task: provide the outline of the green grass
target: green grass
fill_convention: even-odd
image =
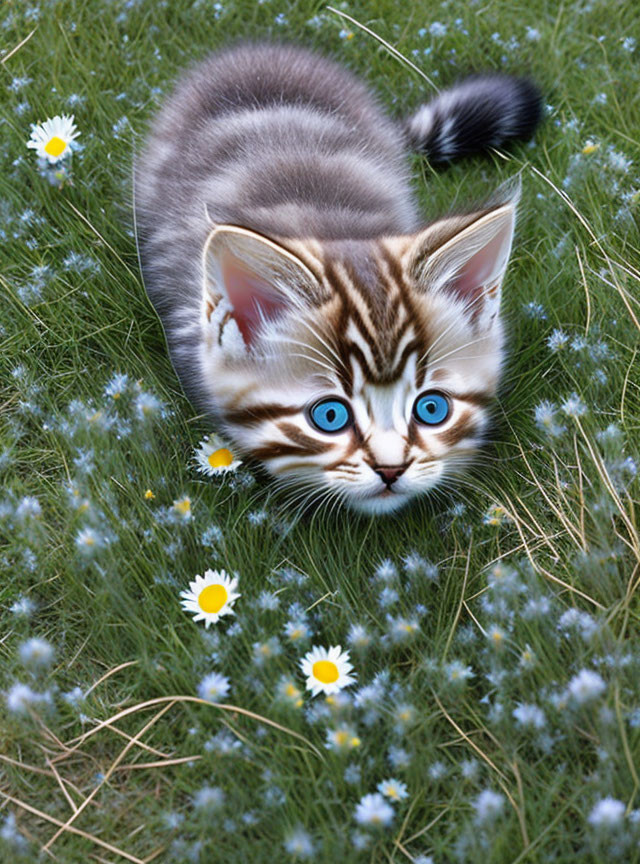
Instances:
[[[464,161],[441,173],[415,158],[416,184],[427,218],[482,197],[511,175],[522,172],[524,201],[504,299],[511,349],[492,442],[469,482],[390,519],[371,520],[344,513],[298,515],[253,465],[227,481],[203,481],[191,468],[192,449],[210,429],[181,393],[138,271],[132,217],[130,174],[134,147],[167,87],[186,64],[240,37],[286,37],[327,51],[367,78],[398,115],[419,104],[431,90],[422,79],[364,34],[316,3],[225,1],[217,11],[211,2],[62,0],[3,4],[0,124],[0,308],[2,620],[0,853],[7,862],[34,860],[77,807],[83,810],[47,849],[53,861],[156,861],[263,862],[296,860],[283,844],[298,825],[309,833],[315,861],[415,862],[566,862],[639,861],[640,694],[638,488],[633,459],[640,449],[637,220],[640,192],[638,48],[623,41],[638,31],[639,15],[633,2],[426,3],[354,2],[340,8],[373,29],[442,86],[472,69],[528,72],[540,83],[550,108],[535,141],[499,156]],[[279,681],[289,679],[304,692],[298,661],[312,644],[347,646],[352,625],[366,626],[371,644],[350,648],[359,683],[346,694],[374,684],[369,704],[302,696],[302,707],[276,699]],[[26,146],[31,124],[65,111],[75,113],[81,144],[63,189],[49,184]],[[239,573],[241,594],[235,613],[207,631],[180,609],[178,593],[209,566]],[[390,776],[407,783],[408,796],[396,805],[392,827],[377,831],[355,825],[357,801]],[[533,410],[545,399],[560,405],[575,391],[588,409],[578,419],[555,412],[563,431],[552,436],[536,426]],[[194,701],[201,678],[215,669],[232,682],[226,709]],[[19,646],[36,635],[54,646],[55,660],[39,671],[22,664]],[[601,676],[604,689],[583,703],[566,689],[585,668]],[[361,744],[345,754],[325,748],[326,731],[347,724]],[[306,610],[312,638],[295,645],[284,635],[284,625],[297,610]],[[589,815],[606,796],[621,801],[625,811],[609,828]],[[204,784],[222,788],[225,800],[210,813],[193,804]],[[161,400],[163,408],[140,420],[135,403],[140,388]],[[402,563],[411,552],[438,567],[438,581]],[[127,374],[130,384],[118,401],[104,393],[114,373]],[[387,557],[399,570],[386,593],[375,568]],[[538,706],[538,725],[525,726],[512,714],[521,704]],[[503,796],[492,820],[477,802],[486,789]],[[415,632],[396,640],[390,616],[419,623]],[[177,520],[171,503],[188,494],[193,518]],[[102,539],[84,554],[75,540],[88,527]],[[16,682],[30,686],[25,712],[15,711]],[[278,649],[260,665],[256,646],[276,637]],[[565,347],[553,352],[546,342],[556,328],[569,335]],[[448,27],[442,36],[419,32],[437,20]],[[259,602],[263,590],[277,594],[278,608]],[[28,515],[24,496],[36,496],[41,511]],[[563,629],[559,618],[573,608],[578,622]],[[78,686],[85,696],[74,705],[63,696]],[[15,610],[25,597],[34,603],[29,615]]]

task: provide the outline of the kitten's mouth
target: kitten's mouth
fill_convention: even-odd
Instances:
[[[390,487],[385,486],[382,490],[372,493],[367,500],[374,502],[379,502],[383,501],[391,504],[392,501],[396,501],[396,505],[407,498],[407,494],[403,492]]]
[[[366,497],[348,501],[349,505],[361,512],[373,515],[382,515],[391,513],[404,506],[408,501],[410,496],[405,493],[392,490],[394,489],[386,488],[378,492],[371,493]]]

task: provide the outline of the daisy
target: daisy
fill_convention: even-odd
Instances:
[[[315,849],[312,839],[308,832],[300,826],[289,833],[285,840],[284,845],[286,851],[297,859],[309,859],[313,857]]]
[[[230,687],[229,679],[225,676],[215,672],[212,672],[204,677],[198,686],[198,694],[200,698],[207,701],[216,702],[223,701],[228,694]]]
[[[474,807],[476,812],[475,821],[479,825],[492,822],[502,812],[505,800],[504,796],[500,793],[497,793],[490,789],[484,789],[477,797],[474,802]]]
[[[235,458],[231,452],[217,435],[206,436],[195,451],[196,468],[199,472],[209,476],[216,476],[231,472],[235,472],[243,462]]]
[[[19,656],[22,663],[26,666],[45,668],[51,665],[54,659],[54,649],[52,645],[44,639],[35,637],[27,640],[20,645],[19,650]]]
[[[511,521],[507,512],[503,506],[495,504],[491,506],[483,518],[483,525],[499,526],[507,521]]]
[[[624,803],[609,796],[598,801],[592,809],[587,821],[596,828],[602,828],[606,829],[618,826],[622,823],[625,813],[625,807]]]
[[[193,804],[194,809],[210,813],[217,810],[221,809],[225,801],[225,796],[224,792],[220,787],[205,785],[194,795]]]
[[[300,691],[292,680],[285,677],[280,680],[277,686],[277,697],[282,701],[296,708],[301,708],[303,704],[302,695]]]
[[[191,499],[187,496],[182,497],[184,498],[174,500],[172,507],[173,511],[185,522],[191,520]]]
[[[31,137],[26,146],[31,149],[35,149],[39,158],[48,160],[49,164],[54,164],[70,155],[72,151],[72,143],[79,134],[74,123],[74,115],[56,115],[53,119],[48,119],[42,124],[32,125]]]
[[[389,779],[378,784],[377,791],[393,802],[402,800],[408,796],[408,792],[407,785],[401,781],[394,779]]]
[[[606,684],[602,677],[597,673],[588,669],[582,669],[579,673],[573,676],[569,682],[568,688],[568,694],[576,703],[581,705],[594,700],[604,693],[606,689]]]
[[[336,693],[355,682],[355,677],[349,674],[353,668],[349,661],[349,651],[342,652],[341,645],[326,648],[315,646],[300,661],[302,671],[307,677],[306,685],[307,689],[312,691],[313,697],[322,692],[328,695]]]
[[[306,621],[302,618],[298,618],[296,619],[290,619],[285,625],[284,630],[285,634],[291,642],[295,642],[303,640],[307,638],[311,635],[311,630]]]
[[[190,583],[190,590],[180,592],[182,608],[186,611],[194,613],[194,621],[204,620],[206,629],[212,623],[216,624],[221,616],[234,613],[232,606],[241,595],[235,592],[238,586],[238,578],[230,579],[226,574],[224,570],[220,571],[207,570],[203,576],[196,575],[195,580]]]
[[[325,746],[329,749],[339,752],[343,752],[358,748],[361,744],[361,740],[352,727],[348,725],[344,725],[333,729],[326,729],[326,741]]]
[[[357,823],[366,826],[388,826],[393,820],[394,812],[392,808],[380,793],[372,793],[362,797],[355,810],[355,818]]]

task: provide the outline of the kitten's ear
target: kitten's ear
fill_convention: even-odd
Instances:
[[[519,186],[512,185],[508,191],[508,199],[492,205],[477,213],[446,218],[427,228],[415,237],[407,252],[407,267],[419,292],[444,291],[463,301],[475,325],[489,327],[499,308],[501,286],[508,263],[514,233],[517,201],[519,197]]]
[[[235,320],[246,345],[251,346],[264,322],[275,319],[293,309],[306,310],[320,291],[317,281],[305,264],[295,255],[270,239],[244,228],[224,225],[215,228],[208,237],[204,250],[203,313],[207,322],[222,296],[232,308],[231,315]]]

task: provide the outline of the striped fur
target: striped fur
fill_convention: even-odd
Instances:
[[[195,68],[178,85],[156,120],[136,168],[136,204],[142,265],[149,294],[162,319],[175,368],[192,400],[217,418],[242,452],[259,460],[285,485],[294,486],[300,499],[342,501],[368,513],[389,512],[464,469],[489,428],[489,405],[499,381],[503,339],[499,313],[500,289],[511,247],[518,190],[506,190],[481,210],[444,218],[423,229],[410,188],[406,155],[410,134],[383,114],[367,89],[338,64],[298,48],[260,44],[243,46],[212,57]],[[341,433],[324,434],[309,421],[309,406],[325,396],[339,397],[349,405],[354,422]],[[431,389],[448,395],[452,411],[442,426],[431,428],[417,422],[411,411],[417,395]]]

